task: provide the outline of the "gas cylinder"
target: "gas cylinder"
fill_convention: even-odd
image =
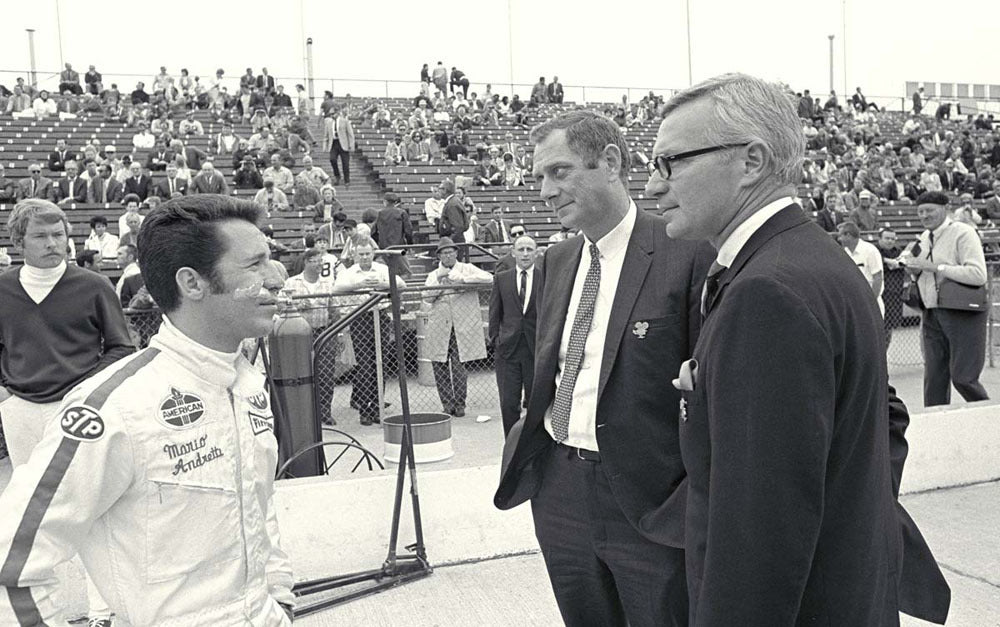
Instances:
[[[322,440],[322,429],[316,417],[314,402],[313,363],[313,339],[311,326],[300,313],[293,300],[285,296],[279,303],[279,313],[269,337],[271,377],[275,387],[274,391],[280,412],[275,412],[277,421],[276,430],[279,435],[279,467],[290,458],[309,445]],[[294,477],[314,476],[324,474],[324,457],[320,446],[295,460],[287,471]]]

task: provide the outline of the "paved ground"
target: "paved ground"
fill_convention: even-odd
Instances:
[[[519,627],[561,625],[541,556],[530,554],[469,564],[437,567],[432,576],[295,621],[302,626],[364,625],[375,627],[423,627],[479,625]],[[988,484],[938,491],[904,497],[903,503],[918,522],[942,567],[953,591],[952,609],[947,625],[951,627],[1000,627],[1000,543],[996,542],[1000,508],[1000,481]],[[902,625],[913,627],[931,624],[903,616]]]

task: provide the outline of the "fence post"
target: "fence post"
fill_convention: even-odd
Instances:
[[[384,80],[385,92],[385,97],[389,99],[389,82],[387,79],[385,82]]]
[[[988,364],[990,368],[994,367],[993,327],[994,317],[993,282],[995,275],[995,264],[987,264],[987,301],[988,305],[987,320],[987,350]]]
[[[380,316],[380,310],[377,305],[370,312],[373,317],[373,321],[376,368],[376,376],[378,407],[378,413],[380,420],[384,420],[385,416],[383,365],[383,357],[381,341]]]

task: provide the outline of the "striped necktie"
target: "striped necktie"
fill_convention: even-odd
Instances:
[[[701,314],[703,321],[706,316],[718,292],[721,275],[726,268],[716,261],[712,262],[703,289],[701,303]]]

